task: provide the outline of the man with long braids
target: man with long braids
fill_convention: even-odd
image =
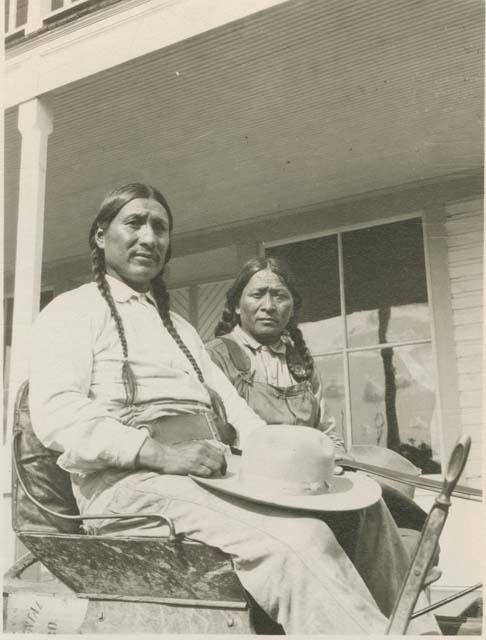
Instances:
[[[381,634],[387,621],[326,522],[224,497],[199,486],[188,474],[207,478],[224,470],[225,460],[221,443],[212,439],[165,444],[153,437],[149,426],[162,417],[211,413],[212,397],[219,398],[237,434],[237,445],[243,448],[255,431],[266,424],[251,410],[207,354],[195,329],[169,309],[169,298],[163,279],[163,268],[169,259],[173,218],[167,202],[157,189],[138,183],[123,186],[106,196],[89,234],[94,281],[57,297],[41,312],[33,328],[30,385],[30,406],[34,430],[44,445],[61,452],[57,463],[71,474],[73,489],[81,514],[158,512],[174,521],[176,531],[231,554],[241,582],[263,609],[289,633]],[[97,522],[98,533],[114,534],[128,531],[110,520]],[[133,525],[129,533],[162,534],[161,529]],[[379,507],[369,525],[374,530],[388,516]],[[386,534],[392,544],[401,544],[390,524]],[[372,549],[368,562],[374,562]],[[424,630],[431,630],[430,619]]]

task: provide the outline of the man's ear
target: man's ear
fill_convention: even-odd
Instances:
[[[98,227],[96,231],[94,236],[96,244],[97,244],[98,248],[103,249],[105,248],[105,245],[104,232],[102,228]]]

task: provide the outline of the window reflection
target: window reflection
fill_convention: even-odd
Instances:
[[[390,317],[388,321],[387,329],[383,336],[384,340],[380,340],[380,329],[379,310],[375,309],[352,313],[347,316],[348,347],[369,346],[385,342],[393,343],[423,339],[430,339],[430,320],[429,309],[427,303],[417,304],[397,306],[390,309]]]
[[[380,343],[406,341],[430,338],[430,320],[427,299],[425,265],[421,221],[417,218],[409,220],[343,233],[343,262],[347,320],[348,347],[366,346]]]
[[[335,351],[342,348],[344,335],[342,317],[330,318],[314,322],[307,322],[299,324],[309,349],[313,355],[319,355],[328,352]]]
[[[439,439],[435,395],[432,349],[430,344],[426,344],[349,353],[349,362],[353,442],[357,444],[371,444],[385,446],[403,454],[426,473],[440,472],[439,455]]]
[[[341,312],[338,259],[337,236],[331,235],[269,248],[266,251],[267,255],[282,258],[289,266],[295,277],[298,291],[302,299],[302,304],[299,316],[299,322],[312,355],[316,355],[340,349],[344,346],[344,330]]]
[[[273,247],[267,250],[267,254],[284,258],[296,276],[298,289],[303,299],[299,323],[323,380],[324,397],[343,435],[347,418],[352,424],[353,443],[384,446],[401,453],[426,473],[439,473],[439,429],[435,398],[434,368],[432,360],[431,329],[421,217],[404,220]],[[351,416],[346,417],[346,388],[351,400]],[[339,245],[342,249],[342,282],[340,282]],[[345,376],[343,364],[347,357],[349,364],[349,378]],[[389,346],[371,349],[379,344]],[[401,343],[416,343],[406,346]]]
[[[346,417],[345,388],[343,359],[342,355],[315,357],[315,364],[317,372],[321,381],[324,397],[329,414],[333,416],[336,422],[336,430],[344,439],[346,431]]]

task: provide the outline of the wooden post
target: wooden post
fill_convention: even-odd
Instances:
[[[7,34],[12,33],[17,27],[16,23],[17,15],[17,4],[18,4],[17,0],[10,0],[8,7],[9,8],[8,15],[8,22],[6,30]]]
[[[28,345],[31,325],[39,310],[41,282],[47,150],[47,139],[52,130],[52,118],[50,112],[40,99],[36,98],[20,105],[18,116],[18,128],[22,136],[19,188],[14,295],[11,361],[8,382],[7,445],[4,449],[4,487],[9,487],[11,466],[10,453],[14,406],[16,393],[28,374]],[[8,541],[7,561],[14,560],[10,551],[13,544],[13,539]]]
[[[28,5],[27,21],[25,25],[25,33],[26,35],[37,31],[43,27],[43,18],[50,12],[48,0],[29,0]]]

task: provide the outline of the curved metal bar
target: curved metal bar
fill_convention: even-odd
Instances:
[[[167,517],[161,514],[144,513],[124,514],[106,514],[84,515],[69,515],[60,513],[46,507],[33,496],[27,487],[18,464],[18,442],[21,435],[20,431],[14,434],[13,443],[13,462],[15,473],[20,484],[28,499],[38,508],[42,511],[52,516],[69,521],[79,521],[101,519],[114,519],[131,520],[139,518],[157,520],[159,524],[166,524],[169,529],[168,541],[173,542],[177,539],[174,523]]]
[[[8,569],[4,575],[4,583],[10,580],[18,579],[21,574],[27,569],[39,560],[29,551],[23,555],[15,561],[13,565]]]
[[[429,606],[422,609],[416,612],[411,615],[411,619],[413,619],[432,611],[444,605],[454,601],[482,587],[482,583],[478,583],[474,585],[434,603]]]

